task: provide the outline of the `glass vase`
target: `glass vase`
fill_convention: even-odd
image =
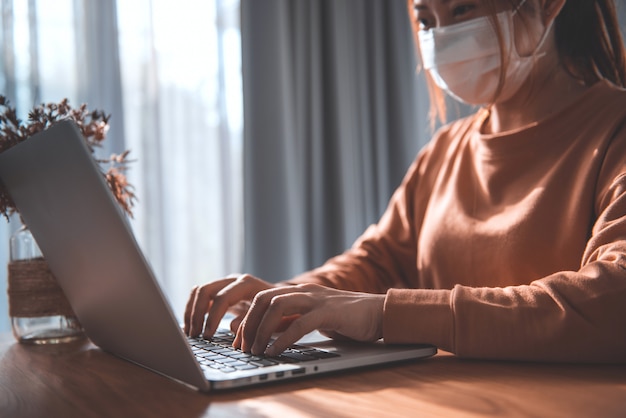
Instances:
[[[11,236],[10,242],[9,287],[8,293],[9,299],[9,307],[13,334],[20,343],[41,344],[55,344],[73,341],[84,337],[84,332],[62,291],[48,267],[36,242],[29,229],[24,225]]]

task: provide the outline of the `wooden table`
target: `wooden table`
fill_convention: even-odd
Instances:
[[[85,341],[56,347],[30,346],[15,343],[11,335],[0,335],[0,417],[9,417],[276,417],[314,416],[329,417],[393,417],[436,416],[601,417],[626,416],[626,365],[564,365],[474,361],[461,360],[442,352],[433,358],[381,368],[341,373],[228,392],[202,394],[151,372],[105,353]]]

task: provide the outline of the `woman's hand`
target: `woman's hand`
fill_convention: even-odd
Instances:
[[[261,291],[254,298],[251,306],[240,325],[233,346],[256,355],[276,356],[309,332],[316,330],[334,338],[341,337],[359,341],[375,341],[382,337],[382,323],[385,295],[361,293],[337,290],[314,284],[301,285],[275,288]],[[272,334],[285,325],[285,318],[290,320],[283,333],[268,347]]]
[[[250,275],[243,275],[229,277],[200,286],[194,286],[186,306],[184,317],[184,331],[186,335],[195,337],[201,334],[206,338],[210,338],[215,333],[224,314],[230,309],[235,311],[236,316],[231,325],[234,332],[246,313],[249,303],[259,291],[273,288],[276,286]],[[205,318],[208,313],[208,317],[205,325]]]

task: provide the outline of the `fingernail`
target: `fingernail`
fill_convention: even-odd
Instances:
[[[273,357],[277,355],[275,347],[271,346],[270,346],[265,350],[264,355],[268,357]]]

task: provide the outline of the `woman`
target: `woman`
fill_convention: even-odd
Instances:
[[[626,122],[626,72],[625,53],[612,0],[471,0],[460,2],[417,0],[410,3],[417,41],[429,82],[434,113],[444,118],[443,93],[480,107],[476,114],[444,126],[419,154],[377,225],[369,227],[350,250],[328,261],[325,265],[277,286],[248,275],[227,278],[193,289],[184,317],[187,334],[211,336],[225,312],[245,300],[253,303],[233,324],[237,331],[235,346],[256,354],[276,355],[313,328],[335,337],[365,341],[383,338],[388,343],[430,343],[464,357],[552,361],[617,362],[626,360]],[[273,331],[284,330],[272,345],[267,346]]]

